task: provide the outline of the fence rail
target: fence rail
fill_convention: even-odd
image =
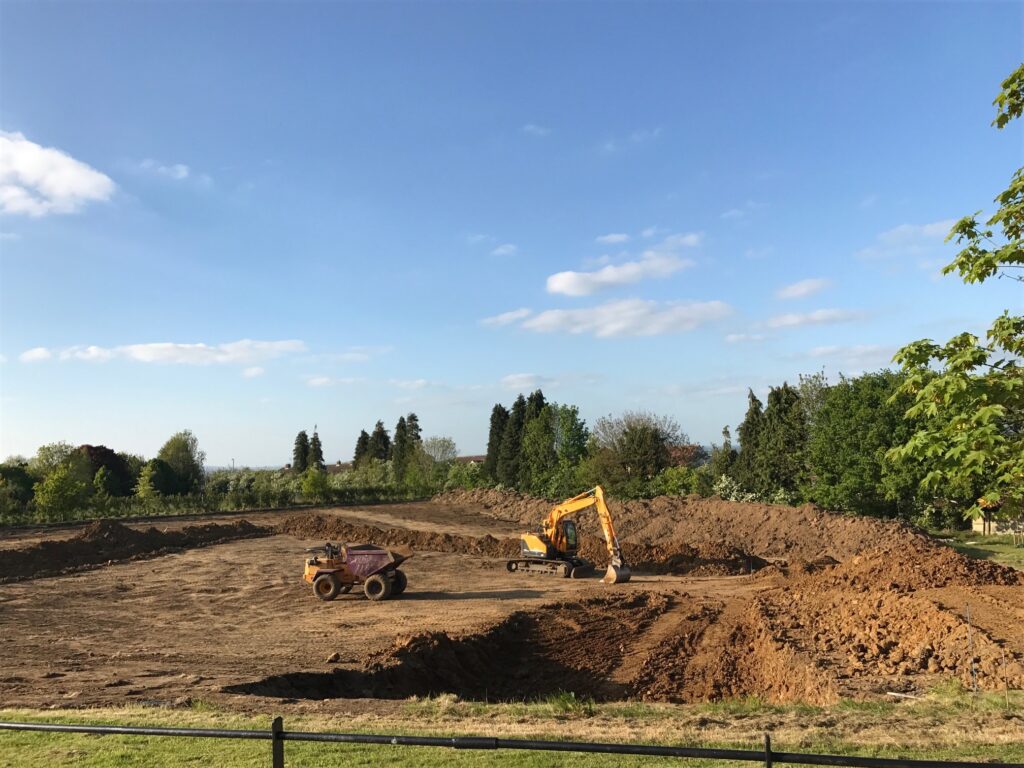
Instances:
[[[452,737],[305,732],[284,730],[282,718],[276,717],[269,730],[245,730],[9,722],[0,722],[0,730],[114,735],[263,740],[271,741],[271,768],[284,768],[284,743],[288,741],[421,747],[440,747],[467,750],[516,750],[610,754],[689,759],[711,759],[762,763],[768,768],[776,764],[843,766],[850,768],[1001,768],[1024,768],[1022,763],[1006,763],[926,760],[783,752],[772,750],[770,735],[766,734],[763,749],[756,750],[680,747],[590,742],[555,741],[456,736]]]

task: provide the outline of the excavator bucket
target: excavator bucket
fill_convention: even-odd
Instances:
[[[605,576],[601,579],[602,583],[609,584],[614,584],[625,583],[629,581],[631,576],[631,572],[627,565],[623,564],[617,565],[613,563],[608,566]]]

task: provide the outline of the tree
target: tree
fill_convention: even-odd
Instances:
[[[409,438],[412,444],[419,445],[422,441],[422,431],[419,423],[418,416],[414,413],[410,412],[406,417],[407,429],[409,434]]]
[[[180,488],[179,479],[171,466],[164,460],[157,458],[146,463],[141,471],[136,489],[136,495],[145,499],[149,499],[161,496],[178,494]]]
[[[618,417],[609,416],[598,419],[594,428],[596,451],[591,465],[599,480],[619,495],[640,496],[649,494],[648,482],[670,464],[670,448],[689,441],[673,418],[642,411],[628,411]]]
[[[948,497],[949,491],[976,488],[978,492],[965,514],[972,517],[1020,513],[1024,508],[1024,341],[1024,316],[1014,316],[1007,310],[994,320],[983,341],[976,335],[965,331],[941,346],[927,338],[904,346],[895,357],[906,376],[898,392],[913,398],[905,416],[919,425],[909,439],[886,454],[891,461],[918,463],[925,472],[920,487],[933,497]],[[957,221],[947,238],[962,247],[942,273],[956,272],[965,283],[981,283],[993,277],[1024,279],[1016,270],[1024,269],[1024,166],[1014,172],[1009,187],[994,199],[999,208],[983,225],[978,222],[980,212]],[[993,123],[999,130],[1021,116],[1024,105],[1024,65],[1019,66],[1002,84],[1002,89],[994,102],[997,112]]]
[[[197,437],[189,430],[184,430],[172,436],[161,448],[157,456],[169,466],[177,480],[177,488],[170,492],[176,494],[191,493],[201,490],[205,479],[205,453],[199,449]]]
[[[312,468],[322,472],[326,467],[321,442],[317,431],[315,430],[310,440],[306,464],[307,469]]]
[[[521,455],[523,434],[525,426],[526,404],[525,398],[520,394],[515,401],[511,410],[502,437],[496,471],[498,482],[505,486],[512,488],[517,486],[520,474]]]
[[[558,464],[558,456],[556,450],[556,420],[557,412],[546,404],[534,418],[525,423],[522,448],[522,459],[520,467],[520,486],[533,494],[542,494],[549,483],[552,475]]]
[[[105,446],[82,445],[76,450],[76,455],[87,464],[90,480],[94,482],[96,474],[105,469],[107,475],[103,482],[106,494],[121,497],[132,495],[134,488],[134,479],[132,471],[124,457]]]
[[[492,481],[497,480],[497,469],[501,444],[504,433],[509,417],[509,411],[499,403],[494,405],[491,413],[486,455],[483,465],[483,475]]]
[[[35,456],[29,461],[28,469],[37,478],[44,478],[57,468],[68,462],[77,449],[69,443],[63,441],[40,446]]]
[[[908,466],[899,467],[884,460],[885,453],[895,445],[901,444],[917,429],[914,423],[902,418],[911,400],[907,395],[897,395],[902,378],[899,374],[886,370],[849,379],[842,376],[836,385],[828,388],[817,412],[807,448],[808,467],[814,479],[809,496],[815,501],[831,509],[877,516],[897,516],[906,519],[919,510],[916,489],[921,477]]]
[[[565,405],[551,404],[554,412],[555,449],[560,463],[570,466],[575,466],[586,456],[590,433],[585,423],[579,416],[579,409],[573,405]]]
[[[729,427],[725,426],[722,431],[723,441],[721,445],[713,445],[709,461],[706,467],[712,483],[717,481],[724,476],[732,476],[734,472],[734,465],[738,457],[738,453],[733,447]]]
[[[806,420],[798,391],[786,383],[779,387],[771,388],[764,413],[763,427],[758,439],[758,448],[754,468],[754,474],[757,484],[751,489],[762,498],[773,498],[781,491],[794,496],[803,485],[807,476],[805,454],[807,437]]]
[[[410,439],[406,420],[404,416],[400,416],[395,427],[392,450],[393,469],[397,483],[402,484],[411,453],[412,443]]]
[[[365,430],[361,430],[354,450],[353,459],[353,466],[358,467],[363,460],[369,455],[369,448],[370,436]]]
[[[391,442],[390,437],[381,420],[377,420],[373,431],[369,437],[368,446],[368,456],[385,462],[390,456],[391,452]]]
[[[313,466],[309,466],[302,476],[302,492],[303,496],[306,500],[318,503],[322,503],[330,499],[331,491],[330,478],[326,473]]]
[[[528,423],[539,416],[546,404],[546,400],[542,391],[539,388],[529,395],[526,402],[525,423]]]
[[[457,447],[453,439],[449,437],[430,437],[422,442],[422,450],[435,462],[439,464],[447,464],[455,460],[458,455]]]
[[[305,430],[301,430],[296,436],[293,447],[292,462],[292,469],[297,473],[303,473],[306,469],[308,465],[308,457],[310,448],[308,436]]]
[[[748,408],[744,418],[737,430],[740,448],[732,467],[731,476],[746,490],[751,491],[763,485],[763,478],[759,477],[759,466],[760,443],[765,421],[762,403],[750,388],[748,392]]]
[[[42,481],[35,484],[34,491],[36,509],[45,520],[63,521],[69,519],[75,510],[84,505],[89,493],[89,487],[68,463],[57,465]]]

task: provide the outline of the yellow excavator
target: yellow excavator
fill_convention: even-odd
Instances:
[[[624,583],[629,581],[631,572],[624,560],[609,511],[605,502],[603,488],[598,486],[554,506],[537,533],[524,533],[520,538],[521,557],[507,561],[507,569],[511,572],[544,573],[554,574],[567,578],[581,578],[594,573],[594,566],[577,555],[578,541],[576,525],[570,516],[591,507],[596,507],[610,558],[610,563],[602,582],[608,584]]]

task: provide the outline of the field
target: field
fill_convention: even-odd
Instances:
[[[873,751],[987,757],[1021,753],[1024,730],[1020,693],[1024,683],[1024,573],[994,562],[969,558],[898,523],[835,516],[812,507],[789,508],[689,498],[612,505],[635,576],[625,585],[507,573],[503,559],[516,551],[515,534],[541,520],[546,503],[493,492],[473,492],[415,504],[224,516],[127,526],[114,523],[8,532],[0,542],[0,698],[7,717],[105,718],[107,722],[246,721],[276,713],[314,728],[477,733],[750,745],[766,729],[795,747],[854,744]],[[417,553],[406,567],[410,588],[401,598],[374,604],[352,593],[331,603],[318,602],[300,578],[303,548],[340,539],[411,545]],[[55,749],[62,737],[0,735],[0,758],[33,764],[34,749]],[[598,524],[583,516],[583,550],[601,563]],[[98,740],[68,736],[82,750]]]

